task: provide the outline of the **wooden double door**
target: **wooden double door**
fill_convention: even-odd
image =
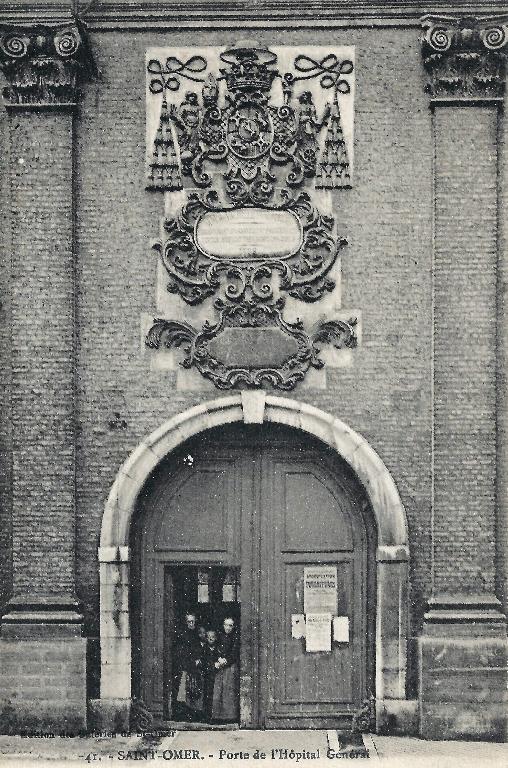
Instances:
[[[182,599],[182,573],[235,573],[237,593],[234,609],[241,625],[240,724],[245,727],[273,728],[330,727],[344,725],[372,689],[375,627],[374,573],[375,531],[365,494],[347,465],[319,442],[282,427],[234,427],[210,432],[190,441],[164,461],[147,484],[141,498],[131,543],[136,554],[133,573],[134,689],[157,716],[171,717],[171,683],[175,631],[188,610],[208,611],[208,620],[220,622],[225,611],[219,591],[214,605],[203,605],[204,594],[189,588]],[[346,620],[347,638],[331,639],[329,650],[309,651],[310,639],[299,637],[304,611],[305,576],[314,567],[331,566],[336,578],[334,615]]]

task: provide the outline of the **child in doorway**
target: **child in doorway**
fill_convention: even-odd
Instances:
[[[206,633],[206,643],[203,649],[201,657],[201,666],[203,677],[203,708],[206,722],[211,722],[212,716],[214,693],[214,684],[216,675],[219,668],[217,665],[220,657],[220,653],[217,636],[217,632],[213,629],[209,629]]]

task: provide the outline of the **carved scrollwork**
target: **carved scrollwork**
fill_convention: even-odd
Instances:
[[[30,37],[22,32],[6,32],[0,39],[0,50],[4,56],[13,59],[22,59],[28,55],[30,42]]]
[[[56,53],[63,59],[67,59],[76,55],[80,46],[82,43],[81,35],[76,27],[57,31],[53,39]]]
[[[207,61],[201,56],[195,55],[190,57],[185,61],[181,61],[177,56],[169,56],[163,63],[158,59],[151,59],[147,65],[147,70],[150,75],[149,89],[152,94],[162,93],[166,89],[170,91],[178,91],[180,87],[182,79],[194,82],[204,82],[204,78],[198,76],[207,69]]]
[[[227,194],[234,206],[268,206],[269,203],[275,192],[275,176],[266,171],[257,168],[255,174],[250,181],[246,181],[241,168],[237,167],[234,171],[230,171],[225,178]]]
[[[307,302],[317,301],[324,293],[333,289],[334,281],[327,276],[339,251],[347,242],[341,237],[337,242],[333,236],[334,219],[318,212],[312,204],[309,193],[301,192],[294,196],[283,190],[278,203],[268,205],[263,195],[253,199],[251,186],[249,202],[257,204],[257,208],[251,205],[251,210],[288,211],[300,223],[302,232],[300,246],[296,252],[283,256],[263,256],[254,262],[251,253],[237,253],[233,259],[207,254],[200,246],[197,233],[199,223],[208,212],[222,213],[226,224],[228,211],[239,210],[246,198],[238,191],[235,206],[223,207],[216,192],[190,194],[187,202],[176,219],[165,220],[164,228],[168,236],[164,241],[157,242],[154,247],[159,252],[170,279],[167,287],[170,292],[177,293],[190,305],[198,304],[215,293],[225,281],[225,295],[233,301],[241,300],[249,289],[254,299],[267,300],[273,298],[274,286],[269,284],[278,275],[278,289],[286,290],[294,297]],[[236,179],[237,183],[242,190],[242,179]],[[269,280],[260,281],[261,276]]]
[[[74,103],[76,96],[76,90],[80,76],[95,74],[95,68],[83,25],[72,24],[67,26],[38,25],[23,27],[0,26],[0,65],[10,85],[4,91],[4,97],[10,105],[45,105]]]
[[[349,60],[341,60],[335,53],[329,53],[318,61],[306,54],[300,54],[295,59],[294,66],[297,74],[293,75],[286,75],[286,81],[290,80],[292,84],[299,81],[319,78],[320,84],[323,89],[332,89],[338,92],[346,94],[350,93],[350,86],[348,81],[344,76],[353,73],[353,62]]]
[[[300,320],[290,324],[282,318],[283,299],[279,300],[272,305],[260,304],[253,301],[245,301],[238,305],[227,304],[219,299],[215,302],[220,315],[217,323],[205,322],[199,331],[187,323],[157,318],[147,333],[145,344],[152,349],[182,347],[184,355],[181,365],[185,368],[195,367],[219,389],[254,388],[267,384],[280,390],[291,390],[302,380],[310,367],[322,368],[324,363],[318,354],[325,343],[331,344],[338,349],[353,348],[356,344],[355,326],[357,320],[341,321],[330,321],[318,327],[314,333],[309,335]],[[271,355],[266,355],[267,343],[273,347],[277,347],[275,355],[279,357],[279,365],[266,364]],[[250,331],[251,346],[245,344],[246,333]]]
[[[505,88],[506,64],[506,49],[508,41],[508,26],[505,22],[498,22],[494,19],[487,21],[469,17],[460,19],[449,17],[426,17],[423,22],[422,48],[424,65],[429,77],[426,88],[433,98],[467,99],[472,98],[498,98],[502,96]]]

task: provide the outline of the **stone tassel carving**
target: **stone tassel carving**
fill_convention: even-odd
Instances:
[[[323,151],[319,159],[316,175],[316,188],[335,189],[350,186],[349,162],[341,124],[340,110],[337,100],[333,99]]]
[[[171,117],[166,98],[164,93],[161,108],[159,126],[154,141],[152,160],[148,167],[148,181],[147,188],[151,190],[166,191],[182,190],[182,181],[178,158],[175,145],[171,123]]]

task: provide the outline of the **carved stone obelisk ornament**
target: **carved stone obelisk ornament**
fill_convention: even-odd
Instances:
[[[340,111],[338,103],[334,101],[331,109],[324,149],[319,160],[318,169],[316,173],[316,187],[333,189],[348,186],[350,182],[349,163],[340,117]]]
[[[10,117],[10,162],[12,249],[11,315],[12,319],[12,435],[13,595],[2,621],[0,667],[5,652],[14,671],[1,692],[12,702],[13,715],[33,731],[77,731],[86,724],[85,649],[75,592],[75,536],[74,289],[73,111],[80,77],[94,67],[82,28],[74,25],[0,28],[0,64],[9,82],[4,94]],[[75,698],[63,701],[45,689],[56,690],[75,690]],[[29,686],[35,675],[38,682],[37,690]]]
[[[434,362],[433,413],[434,439],[432,460],[433,482],[433,590],[420,642],[421,652],[420,705],[422,736],[442,739],[442,721],[447,721],[447,738],[503,738],[506,682],[506,626],[495,592],[496,448],[496,326],[497,220],[497,115],[504,91],[508,27],[495,20],[456,19],[445,17],[424,18],[422,45],[432,117],[434,148],[434,262],[433,277]],[[482,704],[478,706],[477,691],[482,691]],[[475,541],[482,539],[481,556]]]
[[[186,322],[157,318],[145,339],[150,348],[185,345],[184,367],[195,367],[219,388],[271,386],[288,391],[303,379],[309,367],[321,368],[320,347],[327,342],[339,348],[356,346],[355,319],[326,321],[307,331],[300,319],[290,323],[284,316],[285,294],[304,302],[317,302],[336,285],[331,273],[345,239],[337,235],[335,218],[320,211],[314,199],[314,188],[336,189],[350,185],[350,167],[341,122],[338,94],[349,94],[353,62],[330,53],[317,60],[304,52],[295,57],[293,71],[280,74],[276,53],[247,41],[220,53],[219,72],[210,72],[207,60],[200,54],[179,58],[176,54],[148,61],[149,92],[163,95],[159,121],[148,162],[148,188],[170,192],[186,189],[186,203],[163,223],[164,236],[156,246],[169,279],[166,288],[192,306],[215,296],[215,316],[198,329]],[[333,98],[320,109],[316,106],[312,89],[301,86],[313,81]],[[172,103],[170,98],[184,82],[201,86],[185,92],[178,102]]]
[[[164,94],[161,109],[159,125],[154,141],[153,154],[149,165],[148,184],[148,189],[167,191],[182,190],[182,183],[179,162],[171,126],[171,117],[165,95]]]

